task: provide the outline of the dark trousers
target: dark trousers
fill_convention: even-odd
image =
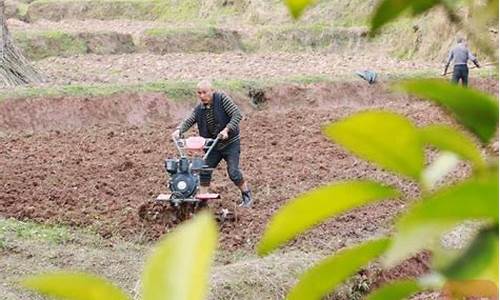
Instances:
[[[458,83],[461,79],[463,87],[468,85],[468,72],[469,74],[468,66],[466,65],[455,65],[453,71],[452,79],[452,83]]]
[[[213,149],[207,158],[206,163],[209,168],[216,168],[222,159],[226,160],[228,174],[232,182],[238,186],[243,182],[243,175],[241,171],[239,166],[240,150],[240,141],[238,140],[220,149]],[[200,182],[202,186],[208,186],[210,183],[212,175],[212,171],[204,171],[200,173]]]

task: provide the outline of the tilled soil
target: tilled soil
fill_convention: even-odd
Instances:
[[[146,53],[111,55],[95,55],[91,54],[67,57],[53,57],[38,61],[34,64],[48,77],[50,84],[107,83],[134,83],[164,80],[199,80],[204,78],[229,79],[260,79],[317,76],[326,76],[333,79],[347,77],[353,79],[357,77],[352,70],[361,70],[370,69],[376,71],[382,78],[387,74],[395,72],[399,73],[429,70],[434,70],[438,75],[440,65],[432,62],[416,61],[400,61],[378,53],[370,54],[359,54],[355,56],[334,52],[327,51],[319,53],[257,53],[253,54],[236,52],[226,52],[222,54],[204,53],[169,53],[162,55]]]
[[[141,206],[161,192],[166,192],[163,159],[177,155],[168,135],[179,122],[179,117],[188,112],[190,105],[166,103],[160,94],[125,94],[103,99],[70,98],[6,101],[0,104],[0,128],[3,133],[0,145],[1,202],[0,216],[92,227],[105,236],[113,235],[154,238],[169,230],[168,224],[142,220],[138,213]],[[242,124],[242,170],[253,189],[255,204],[251,210],[236,210],[239,220],[221,224],[221,246],[226,249],[253,248],[271,215],[289,199],[310,189],[329,182],[356,179],[369,179],[382,181],[402,189],[404,198],[387,201],[351,212],[321,226],[296,243],[297,247],[316,247],[328,249],[337,249],[353,242],[389,231],[391,218],[404,208],[408,200],[418,195],[418,189],[415,183],[399,178],[348,154],[321,134],[321,126],[360,110],[371,108],[382,108],[400,112],[416,121],[420,125],[432,122],[451,122],[437,107],[425,102],[413,100],[406,96],[390,93],[384,85],[347,84],[325,85],[316,84],[307,86],[279,87],[267,91],[267,102],[262,110],[253,110],[239,99],[246,113]],[[228,178],[222,164],[215,173],[213,187],[223,198],[210,206],[215,210],[221,207],[233,209],[240,196]],[[494,80],[481,80],[472,84],[494,93],[498,83]],[[14,119],[16,108],[28,109],[31,117]]]

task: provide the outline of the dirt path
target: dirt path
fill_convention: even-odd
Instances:
[[[90,55],[76,56],[67,58],[57,57],[48,58],[35,63],[37,67],[45,73],[53,84],[100,83],[132,83],[165,80],[196,80],[208,77],[219,80],[228,79],[264,79],[289,77],[326,76],[333,79],[346,77],[355,78],[354,72],[358,70],[371,69],[383,76],[394,72],[398,73],[428,70],[434,70],[438,75],[440,65],[436,63],[400,61],[383,56],[375,55],[345,55],[337,53],[281,53],[251,54],[227,52],[222,54],[211,54],[207,53],[185,54],[185,53],[158,55],[144,53],[136,54],[110,55]]]

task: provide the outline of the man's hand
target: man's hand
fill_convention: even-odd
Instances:
[[[229,134],[228,133],[228,129],[227,127],[225,128],[220,132],[218,136],[221,140],[225,140],[227,139]]]
[[[444,70],[442,74],[442,76],[446,76],[447,74],[447,73],[449,66],[449,62],[445,65]]]
[[[178,139],[180,138],[180,130],[178,129],[176,130],[171,134],[172,138],[177,140]]]

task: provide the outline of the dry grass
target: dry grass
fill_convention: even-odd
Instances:
[[[48,226],[11,220],[0,219],[0,252],[2,256],[0,263],[1,274],[0,299],[32,300],[41,298],[19,288],[16,283],[20,278],[49,271],[62,270],[75,270],[93,273],[109,279],[132,294],[138,294],[138,280],[144,260],[152,245],[119,240],[107,240],[89,232],[83,232],[60,226]],[[296,251],[283,254],[279,253],[263,258],[258,258],[253,254],[245,252],[218,252],[214,268],[212,269],[210,299],[283,299],[286,292],[294,283],[298,275],[321,256]]]

